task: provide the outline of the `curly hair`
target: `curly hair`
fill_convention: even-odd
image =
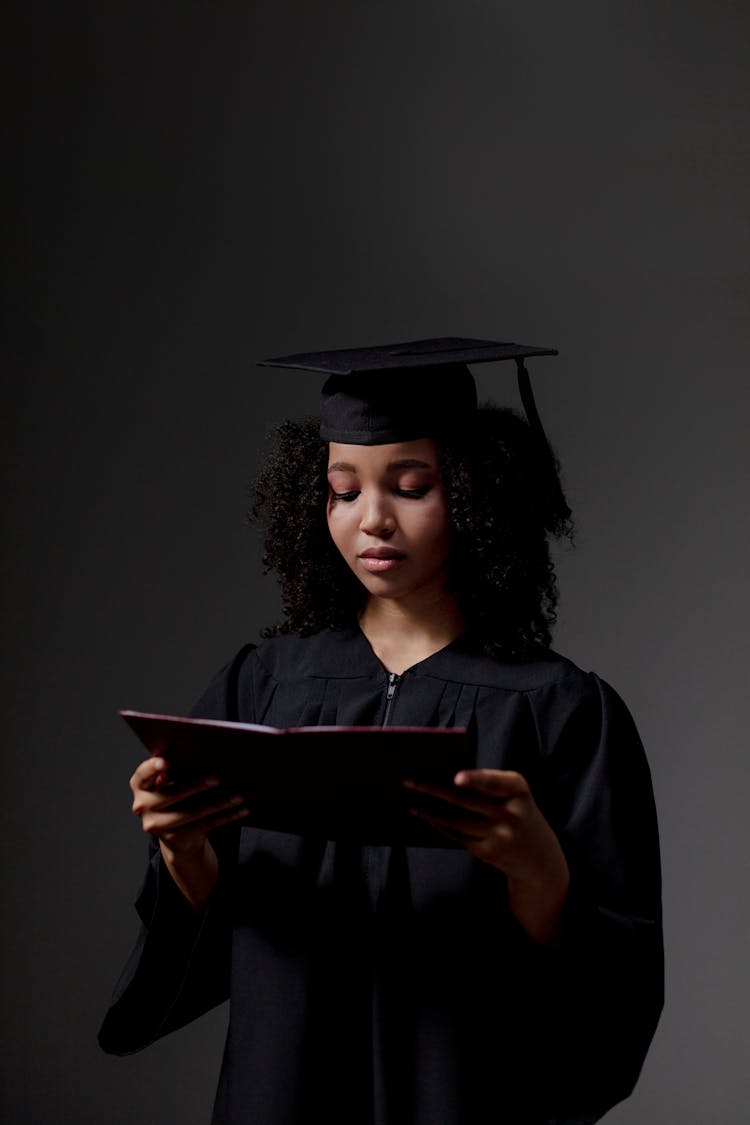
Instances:
[[[436,440],[454,538],[451,579],[470,632],[488,655],[501,658],[524,656],[535,645],[550,646],[559,594],[549,545],[552,538],[572,538],[573,528],[567,507],[561,501],[558,467],[525,420],[511,409],[487,404],[478,409],[471,428],[459,436]],[[261,525],[265,534],[263,565],[265,573],[275,572],[281,585],[284,620],[261,631],[264,637],[290,632],[304,636],[328,628],[338,629],[354,625],[368,595],[331,540],[326,518],[328,445],[320,438],[318,418],[285,421],[275,433],[271,452],[252,486],[248,522]]]

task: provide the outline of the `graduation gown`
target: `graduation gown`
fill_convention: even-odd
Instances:
[[[477,766],[520,771],[561,842],[572,874],[563,946],[542,948],[525,935],[508,908],[505,875],[457,847],[363,846],[243,827],[213,834],[222,872],[208,910],[197,919],[182,901],[153,845],[147,875],[136,904],[142,927],[98,1036],[104,1050],[121,1055],[136,1051],[230,998],[229,1026],[212,1125],[502,1125],[587,1125],[633,1090],[655,1030],[663,1002],[659,844],[649,767],[632,716],[611,686],[554,652],[540,648],[530,660],[504,663],[488,658],[465,636],[404,672],[387,710],[388,675],[358,628],[303,637],[281,637],[245,648],[215,677],[191,714],[274,726],[383,724],[468,727],[476,745]]]

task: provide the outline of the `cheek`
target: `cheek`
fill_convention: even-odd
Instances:
[[[329,504],[326,513],[326,519],[329,532],[334,541],[336,540],[336,522],[335,517],[333,517],[331,508]]]
[[[444,504],[440,503],[423,509],[419,514],[419,518],[414,528],[415,532],[424,543],[433,547],[449,547],[454,539],[449,519]]]
[[[349,526],[351,523],[351,518],[347,519],[348,512],[339,505],[334,506],[328,505],[326,516],[329,533],[336,547],[343,553],[345,552],[346,544],[349,533]]]

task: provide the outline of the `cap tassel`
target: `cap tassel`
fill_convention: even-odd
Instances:
[[[516,357],[517,376],[520,395],[527,419],[542,447],[546,450],[549,460],[551,471],[553,510],[561,521],[567,520],[572,514],[564,496],[558,473],[554,455],[546,434],[535,402],[530,379],[522,357]]]

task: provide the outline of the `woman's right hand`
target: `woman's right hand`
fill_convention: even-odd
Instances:
[[[241,820],[248,814],[240,795],[229,797],[217,794],[218,778],[205,778],[188,786],[170,782],[167,763],[164,758],[154,757],[141,762],[129,780],[133,795],[132,812],[140,818],[143,830],[158,839],[164,861],[174,881],[193,909],[201,910],[209,898],[218,876],[218,860],[208,838],[210,831]]]

